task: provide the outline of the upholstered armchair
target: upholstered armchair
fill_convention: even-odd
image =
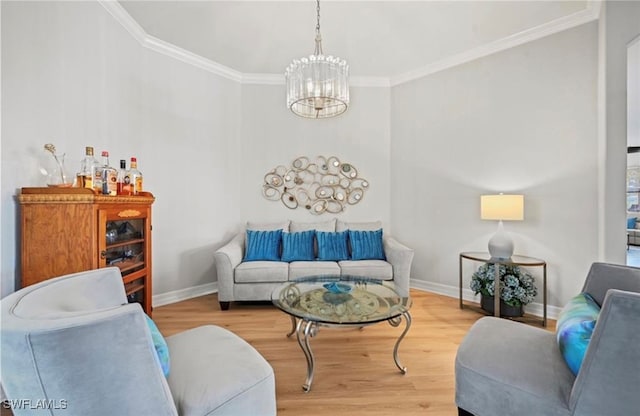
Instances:
[[[593,263],[581,292],[590,294],[601,308],[581,365],[576,376],[570,371],[561,353],[554,332],[503,319],[490,317],[482,318],[474,324],[459,347],[455,363],[456,389],[456,401],[460,415],[490,416],[505,415],[551,416],[558,415],[593,416],[609,416],[638,414],[640,405],[640,269],[631,267],[600,263]]]
[[[0,301],[2,317],[1,340],[2,385],[15,415],[76,415],[80,416],[143,415],[276,415],[274,374],[272,368],[253,347],[226,329],[210,325],[200,327],[166,338],[170,360],[170,371],[167,378],[163,373],[141,305],[127,303],[119,268],[107,268],[63,276],[21,289]]]

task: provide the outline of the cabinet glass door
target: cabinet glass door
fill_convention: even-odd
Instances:
[[[140,302],[148,314],[150,309],[150,284],[149,280],[150,268],[150,258],[148,258],[150,250],[150,237],[149,212],[145,209],[135,209],[129,208],[122,210],[109,209],[100,210],[99,217],[100,239],[99,243],[100,253],[100,267],[118,267],[122,275],[126,294],[129,302]]]
[[[107,221],[106,230],[106,257],[105,255],[106,266],[115,266],[119,268],[123,276],[142,269],[145,265],[144,252],[144,228],[143,219]]]

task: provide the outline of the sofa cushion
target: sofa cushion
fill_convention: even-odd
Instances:
[[[280,260],[280,246],[282,238],[282,229],[277,229],[279,230],[267,231],[246,230],[246,249],[244,259],[245,262],[252,261],[276,261]]]
[[[291,232],[296,232],[312,230],[327,232],[332,232],[336,231],[335,227],[336,219],[331,219],[333,220],[318,222],[299,222],[293,221],[290,223],[289,230]]]
[[[295,262],[291,262],[289,266],[289,280],[291,280],[302,277],[319,276],[340,276],[340,268],[337,262],[331,261],[297,261]]]
[[[600,307],[588,293],[582,293],[572,298],[569,302],[562,310],[557,321],[556,331],[557,341],[561,352],[569,368],[574,375],[578,374],[593,332],[600,311]]]
[[[637,218],[638,217],[631,217],[627,219],[627,229],[634,229],[636,228]]]
[[[276,282],[286,282],[288,279],[288,273],[289,263],[274,261],[253,261],[251,262],[241,262],[235,269],[235,274],[234,279],[236,283],[253,283]]]
[[[341,270],[341,275],[346,276],[352,276],[367,277],[385,280],[393,280],[393,269],[390,263],[383,260],[359,260],[355,261],[351,260],[347,260],[338,262]]]
[[[347,243],[347,231],[339,232],[322,232],[318,231],[316,234],[318,245],[318,260],[335,261],[345,260],[349,258]]]
[[[252,222],[248,221],[246,224],[246,229],[248,230],[265,231],[282,230],[288,233],[290,221],[286,220],[288,221],[270,223],[256,222]]]
[[[382,221],[366,222],[344,222],[340,220],[337,220],[336,227],[336,231],[354,230],[367,231],[374,231],[382,228]]]
[[[165,339],[158,329],[156,324],[149,316],[145,314],[146,322],[151,334],[153,344],[157,354],[160,366],[166,378],[169,374],[170,370],[170,361],[169,350]]]
[[[313,230],[299,232],[285,233],[282,234],[282,261],[286,262],[297,261],[311,261],[315,259],[314,243],[315,231]]]
[[[367,231],[349,230],[349,242],[351,250],[351,260],[386,260],[383,248],[382,234],[383,232],[382,228],[375,231]]]

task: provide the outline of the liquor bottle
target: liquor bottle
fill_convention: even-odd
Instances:
[[[127,173],[124,181],[129,183],[131,188],[131,195],[139,195],[142,190],[143,181],[143,177],[141,173],[137,168],[137,161],[136,157],[131,157],[130,168]]]
[[[120,160],[120,168],[117,174],[117,195],[129,195],[131,194],[129,185],[126,181],[126,160]]]
[[[100,182],[99,188],[101,193],[101,181],[100,183],[101,175],[99,169],[99,162],[94,157],[94,148],[88,145],[85,149],[85,157],[81,163],[81,169],[77,176],[78,182],[78,186],[83,188],[94,189],[96,182]],[[96,179],[96,175],[98,175],[97,181]]]
[[[109,165],[109,155],[108,151],[102,151],[103,162],[103,166],[101,167],[102,173],[102,194],[114,196],[117,195],[117,172],[114,168]]]

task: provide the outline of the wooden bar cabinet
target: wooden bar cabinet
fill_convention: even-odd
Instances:
[[[151,207],[155,199],[151,193],[144,192],[136,196],[112,196],[97,194],[91,189],[79,188],[23,188],[17,198],[20,205],[21,229],[21,283],[23,287],[66,274],[116,265],[120,269],[129,302],[139,302],[147,314],[152,314]]]

